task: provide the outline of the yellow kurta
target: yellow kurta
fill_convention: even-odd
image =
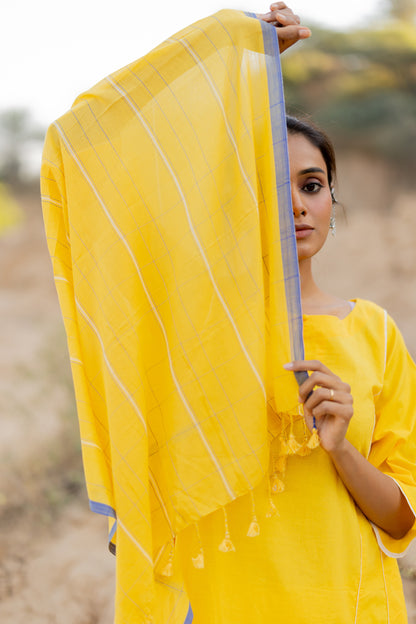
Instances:
[[[285,478],[285,491],[272,497],[279,513],[270,518],[266,517],[269,509],[267,481],[255,489],[255,503],[260,535],[251,538],[246,535],[251,515],[250,496],[243,497],[227,506],[230,535],[236,552],[223,553],[217,549],[224,535],[224,520],[222,512],[211,514],[200,522],[200,534],[205,557],[205,569],[197,570],[190,560],[197,549],[196,531],[191,527],[179,536],[179,547],[187,588],[194,614],[193,624],[224,624],[266,622],[305,624],[361,624],[403,623],[407,621],[398,566],[394,556],[403,552],[416,534],[415,527],[401,540],[394,540],[367,520],[353,502],[325,451],[318,447],[307,457],[289,456]],[[347,435],[352,444],[378,468],[396,480],[412,506],[416,510],[415,460],[416,367],[409,356],[397,327],[384,311],[370,302],[358,300],[352,312],[343,321],[333,316],[304,316],[305,357],[320,360],[351,386],[354,399],[354,414]],[[295,425],[297,438],[302,436],[303,424],[300,418]]]

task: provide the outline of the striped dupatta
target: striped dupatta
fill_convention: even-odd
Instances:
[[[226,10],[193,24],[143,57],[110,76],[79,97],[69,111],[50,126],[45,143],[42,170],[42,199],[48,243],[68,340],[74,380],[88,493],[92,510],[110,517],[110,541],[117,554],[116,623],[184,622],[188,603],[174,558],[175,536],[185,527],[249,491],[264,477],[269,465],[268,419],[278,412],[291,412],[297,403],[297,387],[293,376],[282,369],[283,363],[303,356],[298,270],[289,184],[286,131],[278,45],[275,28],[247,14]]]

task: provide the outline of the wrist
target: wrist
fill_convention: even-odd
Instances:
[[[337,442],[330,443],[329,445],[325,445],[325,449],[332,459],[335,460],[342,458],[348,451],[349,444],[345,437],[343,439]]]

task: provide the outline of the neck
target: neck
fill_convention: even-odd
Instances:
[[[326,293],[319,288],[314,279],[312,272],[312,264],[311,259],[306,259],[299,262],[302,312],[305,314],[330,314],[341,318],[345,318],[351,310],[349,303],[343,299]]]
[[[312,271],[312,263],[310,258],[299,261],[300,282],[302,306],[306,307],[311,303],[317,303],[322,296],[322,292],[315,282]]]

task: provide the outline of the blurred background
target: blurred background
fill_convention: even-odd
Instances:
[[[177,2],[140,3],[75,0],[66,6],[46,1],[17,0],[2,8],[3,26],[0,47],[2,86],[0,97],[0,412],[2,428],[0,443],[0,621],[22,624],[112,624],[114,561],[106,550],[107,522],[88,511],[83,482],[76,415],[64,333],[43,231],[37,178],[46,126],[68,109],[76,95],[120,67],[139,57],[171,34],[195,20],[223,8],[223,2],[207,0],[199,5],[181,0]],[[282,61],[288,112],[297,115],[307,114],[327,131],[335,143],[338,159],[338,196],[337,232],[315,262],[321,285],[346,298],[370,298],[386,308],[396,320],[415,359],[416,348],[416,0],[381,0],[348,2],[294,0],[288,3],[313,30],[313,36],[284,54]],[[413,551],[400,562],[411,624],[416,624],[416,558]],[[226,7],[265,13],[267,4],[243,2],[227,2]]]

